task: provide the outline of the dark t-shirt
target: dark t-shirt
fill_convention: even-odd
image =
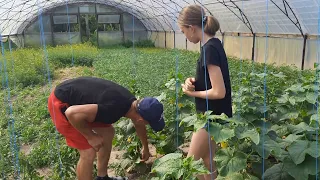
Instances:
[[[80,77],[74,79],[68,80],[60,84],[56,87],[54,92],[56,97],[63,102],[69,104],[70,106],[75,105],[94,104],[98,104],[98,109],[95,121],[110,124],[114,123],[126,114],[130,108],[133,101],[136,100],[135,96],[129,91],[125,88],[113,82],[106,80],[98,78],[92,77]]]
[[[199,60],[197,62],[195,89],[197,91],[203,91],[208,90],[212,88],[210,79],[207,67],[208,64],[219,66],[221,70],[223,77],[226,91],[226,95],[223,99],[211,100],[208,99],[208,109],[206,99],[199,98],[195,98],[196,107],[197,111],[204,112],[208,110],[213,111],[213,114],[218,115],[225,113],[227,116],[232,117],[232,109],[231,90],[231,86],[230,81],[228,64],[226,54],[223,48],[222,44],[220,40],[216,38],[211,38],[207,43],[202,46]],[[204,53],[205,55],[205,59],[206,63],[204,63]],[[206,86],[206,82],[207,84],[207,89]]]

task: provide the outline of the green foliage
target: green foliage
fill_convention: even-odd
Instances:
[[[2,87],[6,85],[7,81],[12,89],[16,85],[20,85],[24,87],[31,85],[43,84],[45,83],[47,70],[45,67],[45,58],[43,54],[40,50],[32,49],[19,49],[12,52],[6,51],[4,57],[1,57],[4,63],[1,70]],[[51,64],[49,64],[49,71],[53,73],[53,68]],[[8,80],[5,78],[8,77]]]
[[[72,45],[72,48],[70,45],[66,45],[54,47],[48,47],[46,53],[41,49],[19,49],[10,53],[10,51],[5,51],[5,57],[1,56],[0,59],[4,61],[3,66],[1,66],[1,72],[0,77],[2,81],[1,86],[2,87],[6,85],[6,82],[9,82],[9,86],[12,88],[19,86],[23,87],[39,85],[43,85],[48,83],[48,72],[52,80],[54,73],[55,69],[63,67],[72,66],[72,58],[74,61],[74,65],[87,66],[92,66],[94,60],[96,60],[99,52],[96,48],[87,43],[87,44]],[[7,75],[4,73],[7,72]],[[8,80],[5,78],[8,77]]]
[[[153,41],[148,39],[149,40],[140,40],[133,42],[130,40],[126,40],[126,41],[122,43],[122,47],[123,46],[127,48],[131,48],[133,47],[142,48],[155,47],[154,43]]]
[[[0,134],[0,169],[4,176],[8,177],[13,175],[15,161],[14,157],[16,152],[20,152],[19,156],[21,176],[27,179],[61,179],[61,171],[66,179],[74,179],[75,175],[74,165],[77,163],[79,156],[75,150],[70,148],[65,145],[65,141],[60,135],[55,133],[55,129],[49,115],[47,108],[47,99],[50,92],[49,85],[35,85],[33,86],[28,86],[23,88],[19,86],[15,88],[11,89],[10,93],[12,102],[14,123],[17,146],[15,148],[12,141],[13,137],[10,133],[9,118],[9,105],[5,102],[0,104],[0,125],[1,129]],[[49,174],[45,174],[45,178],[38,173],[39,168],[50,169]],[[92,72],[84,67],[82,72],[76,72],[80,75],[90,75]],[[4,98],[8,96],[6,88],[0,92],[0,95]],[[62,166],[60,167],[59,163],[58,152],[61,154]],[[58,151],[57,147],[60,147],[60,151]]]
[[[122,156],[123,161],[122,161],[118,164],[114,163],[113,165],[114,169],[116,169],[118,175],[123,175],[123,171],[127,169],[134,169],[139,163],[140,159],[141,145],[140,141],[136,135],[135,134],[135,129],[133,123],[128,119],[123,119],[116,124],[115,128],[117,132],[113,141],[113,145],[121,149],[125,149],[126,151]]]
[[[153,138],[152,144],[156,147],[158,153],[162,154],[166,154],[175,152],[179,146],[186,142],[183,140],[188,138],[188,131],[190,131],[190,128],[184,127],[179,128],[177,122],[179,124],[180,118],[188,115],[194,111],[194,106],[191,98],[183,94],[183,93],[180,87],[183,80],[184,79],[182,74],[175,75],[172,73],[170,73],[168,79],[169,79],[164,85],[164,89],[160,96],[157,97],[158,100],[164,104],[165,110],[166,128],[161,132],[156,134],[154,133],[149,135]]]
[[[68,67],[72,66],[72,61],[73,59],[74,63],[73,65],[80,66],[88,66],[88,67],[92,66],[94,61],[98,58],[99,52],[97,48],[89,43],[86,43],[82,44],[75,44],[71,46],[66,45],[58,46],[52,48],[48,48],[48,50],[49,56],[48,54],[49,61],[55,64],[55,67]]]
[[[229,124],[223,126],[214,122],[210,122],[210,133],[214,138],[217,143],[226,141],[230,145],[228,149],[221,149],[217,151],[215,159],[219,170],[219,178],[227,178],[233,179],[233,176],[247,176],[246,172],[250,172],[256,176],[262,176],[251,165],[256,163],[261,164],[263,157],[269,165],[266,169],[265,179],[273,179],[276,172],[278,177],[288,178],[307,179],[320,171],[313,168],[310,170],[312,162],[315,162],[320,153],[316,145],[316,132],[319,126],[315,120],[316,112],[314,108],[317,98],[315,91],[318,87],[315,86],[315,79],[311,76],[298,77],[297,79],[290,77],[295,80],[290,81],[285,74],[272,71],[267,75],[259,73],[253,73],[242,77],[240,87],[237,87],[238,91],[234,93],[234,118],[226,118],[223,114],[218,118],[224,120]],[[195,131],[204,124],[206,119],[210,119],[210,112],[207,112],[204,118],[198,115],[192,115],[183,119],[182,122],[189,126],[193,126]],[[266,102],[267,106],[264,106],[264,97],[263,80],[268,76],[266,94]]]
[[[139,97],[148,96],[159,96],[167,88],[163,85],[175,74],[175,69],[176,57],[179,56],[179,60],[181,63],[179,66],[179,72],[185,77],[193,75],[195,71],[193,67],[195,63],[196,56],[194,53],[188,52],[183,53],[171,50],[164,50],[152,48],[127,49],[125,48],[112,48],[108,49],[104,49],[99,56],[98,61],[94,61],[93,65],[95,69],[96,76],[112,80],[130,89],[130,85],[133,79],[136,79],[135,88],[140,91]]]
[[[233,149],[229,148],[227,149],[221,149],[221,150],[217,152],[215,159],[216,162],[219,168],[218,169],[219,175],[223,177],[229,175],[227,174],[232,174],[237,172],[241,170],[246,168],[247,159],[247,155],[240,151],[236,151]]]
[[[195,180],[197,175],[207,174],[210,173],[205,167],[202,159],[195,161],[193,157],[194,156],[183,158],[183,155],[179,153],[172,153],[164,156],[156,160],[153,165],[152,170],[151,172],[156,174],[157,177],[151,179],[154,180],[161,180],[182,179],[193,179]]]

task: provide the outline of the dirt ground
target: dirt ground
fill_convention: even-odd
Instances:
[[[139,170],[139,172],[126,172],[126,176],[127,176],[129,180],[145,180],[145,175],[149,172],[152,165],[156,158],[156,149],[151,145],[149,145],[151,156],[147,162],[145,162],[145,166],[141,166]],[[109,161],[109,165],[113,163],[118,163],[122,161],[122,156],[125,151],[121,151],[113,149],[111,153]],[[45,177],[48,177],[51,174],[52,170],[48,167],[44,167],[44,168],[37,169],[37,172],[46,179],[49,179]],[[25,155],[29,155],[32,150],[32,145],[27,145],[23,144],[21,147],[21,152]],[[108,170],[108,175],[111,176],[117,176],[114,169],[110,168]]]
[[[145,180],[145,175],[149,172],[152,165],[156,158],[156,150],[153,145],[149,145],[151,156],[147,162],[145,162],[145,166],[141,166],[138,170],[140,172],[126,172],[126,176],[127,176],[129,180]],[[121,162],[122,159],[121,158],[124,152],[125,151],[118,151],[113,149],[110,157],[109,164]],[[109,168],[108,171],[109,176],[117,176],[115,173],[114,169]]]

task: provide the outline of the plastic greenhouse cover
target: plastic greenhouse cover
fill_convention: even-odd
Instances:
[[[105,5],[112,6],[122,11],[128,12],[139,19],[149,30],[164,31],[174,31],[179,29],[176,23],[177,16],[180,10],[184,7],[195,2],[201,4],[205,9],[207,14],[211,14],[217,17],[220,23],[222,33],[224,32],[266,33],[266,24],[268,18],[268,28],[268,33],[279,34],[309,34],[318,35],[319,5],[317,0],[236,0],[223,0],[200,0],[196,1],[192,0],[104,0],[89,0],[85,1],[71,0],[0,0],[0,31],[2,36],[6,35],[21,34],[26,26],[40,14],[55,7],[62,6],[63,9],[76,3],[86,3],[90,2]],[[268,17],[267,19],[267,8],[268,10]]]

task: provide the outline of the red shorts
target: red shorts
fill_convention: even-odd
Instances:
[[[88,142],[86,138],[76,129],[69,123],[61,109],[69,107],[70,106],[66,103],[61,102],[54,94],[54,91],[52,91],[48,99],[48,107],[50,114],[52,120],[57,129],[58,132],[62,134],[65,138],[68,146],[73,148],[80,149],[80,150],[92,148],[92,147]],[[113,126],[110,124],[106,124],[98,122],[94,122],[92,123],[88,123],[88,124],[91,128],[100,127],[109,127]]]

